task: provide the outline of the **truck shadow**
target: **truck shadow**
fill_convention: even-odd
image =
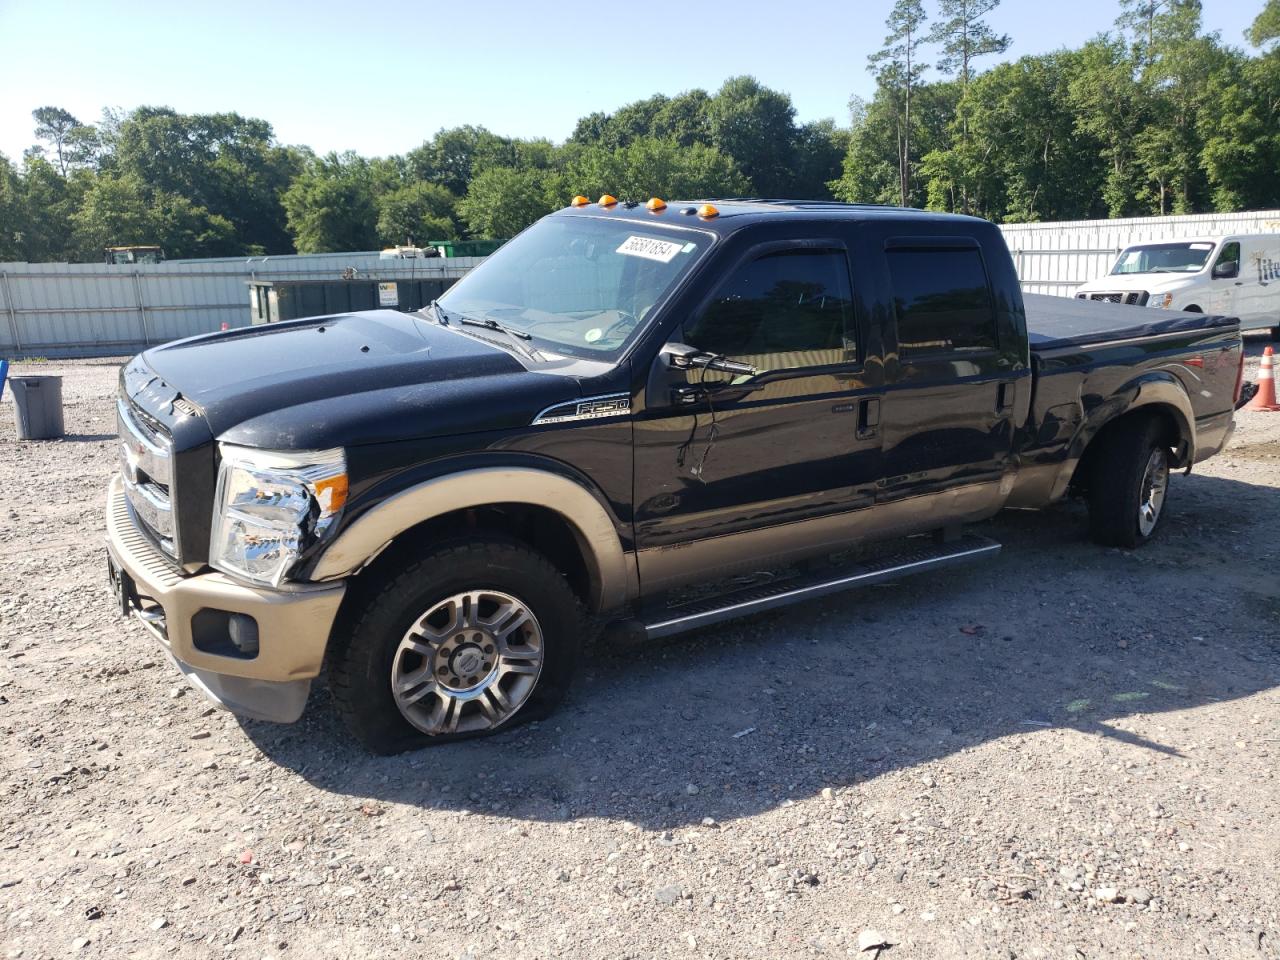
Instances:
[[[552,719],[491,738],[387,758],[369,757],[348,740],[319,683],[303,721],[290,728],[244,721],[245,732],[269,758],[326,791],[398,804],[533,820],[612,818],[659,830],[747,816],[839,786],[903,771],[1012,734],[1083,736],[1107,741],[1099,751],[1180,755],[1180,743],[1197,740],[1194,716],[1161,721],[1159,740],[1124,729],[1130,715],[1182,711],[1280,686],[1280,577],[1257,578],[1253,563],[1280,570],[1280,554],[1257,519],[1275,498],[1273,488],[1195,474],[1174,482],[1174,511],[1160,543],[1133,553],[1096,547],[1085,539],[1082,509],[1069,505],[1042,513],[1007,512],[984,526],[1006,549],[993,562],[837,596],[742,623],[731,623],[635,654],[591,650],[570,699]]]

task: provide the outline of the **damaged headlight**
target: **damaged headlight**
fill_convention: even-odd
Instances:
[[[345,457],[341,449],[318,451],[270,451],[220,444],[221,459],[211,533],[210,566],[249,581],[277,587],[284,583],[306,550],[332,534],[347,498],[348,486]]]

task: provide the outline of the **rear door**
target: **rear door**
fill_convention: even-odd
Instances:
[[[736,257],[709,296],[666,339],[754,366],[753,376],[696,369],[676,372],[657,360],[647,388],[646,408],[634,422],[636,531],[641,589],[650,593],[745,566],[765,565],[811,547],[812,528],[801,522],[873,505],[876,479],[881,475],[879,430],[880,366],[868,370],[867,355],[878,356],[878,343],[868,344],[864,308],[852,283],[850,247],[839,227],[813,227],[805,237],[757,244]]]
[[[882,418],[884,473],[877,499],[882,502],[938,492],[963,485],[992,484],[994,497],[1011,465],[1015,410],[1027,410],[1031,382],[1028,370],[1018,360],[1022,346],[1012,325],[999,320],[1009,312],[1009,304],[998,303],[990,277],[995,270],[1008,285],[1004,264],[989,264],[978,241],[966,236],[887,236],[884,243],[883,255],[891,316],[886,335],[896,363],[886,362],[887,385]]]

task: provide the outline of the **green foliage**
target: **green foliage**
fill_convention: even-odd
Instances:
[[[1260,14],[1256,17],[1246,35],[1250,43],[1256,47],[1261,47],[1280,37],[1280,0],[1266,0],[1265,6]]]
[[[999,5],[1000,0],[939,0],[939,14],[943,18],[936,22],[928,37],[930,41],[941,45],[942,55],[936,65],[938,70],[959,80],[966,87],[973,75],[973,62],[976,58],[1004,52],[1012,42],[1008,35],[997,34],[981,19]]]
[[[554,172],[535,168],[522,170],[511,167],[491,167],[476,175],[470,182],[467,194],[459,203],[459,211],[473,237],[488,239],[507,238],[513,236],[529,224],[564,204],[559,178]]]
[[[414,181],[377,197],[378,220],[377,231],[380,242],[387,246],[415,243],[421,245],[435,239],[456,239],[458,234],[454,218],[456,201],[453,195],[441,185],[423,181]]]
[[[313,253],[373,249],[377,243],[376,212],[372,174],[369,161],[349,152],[313,159],[294,180],[282,198],[290,230],[300,253]]]
[[[731,159],[713,148],[699,143],[683,149],[676,141],[647,137],[635,140],[625,147],[611,150],[599,145],[580,150],[568,164],[564,178],[565,190],[554,205],[563,206],[570,196],[580,194],[594,198],[606,192],[625,200],[644,201],[653,196],[675,199],[693,198],[717,195],[741,195],[749,191],[748,180]]]

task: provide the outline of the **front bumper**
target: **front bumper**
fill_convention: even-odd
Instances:
[[[106,514],[107,546],[113,568],[124,573],[116,587],[122,610],[137,615],[192,684],[217,704],[245,717],[291,723],[301,715],[312,679],[319,673],[332,626],[345,592],[345,583],[313,585],[300,584],[274,590],[248,586],[217,572],[184,577],[133,524],[120,477],[115,476],[109,485]],[[234,613],[251,616],[257,625],[258,647],[254,656],[241,655],[210,628]]]

